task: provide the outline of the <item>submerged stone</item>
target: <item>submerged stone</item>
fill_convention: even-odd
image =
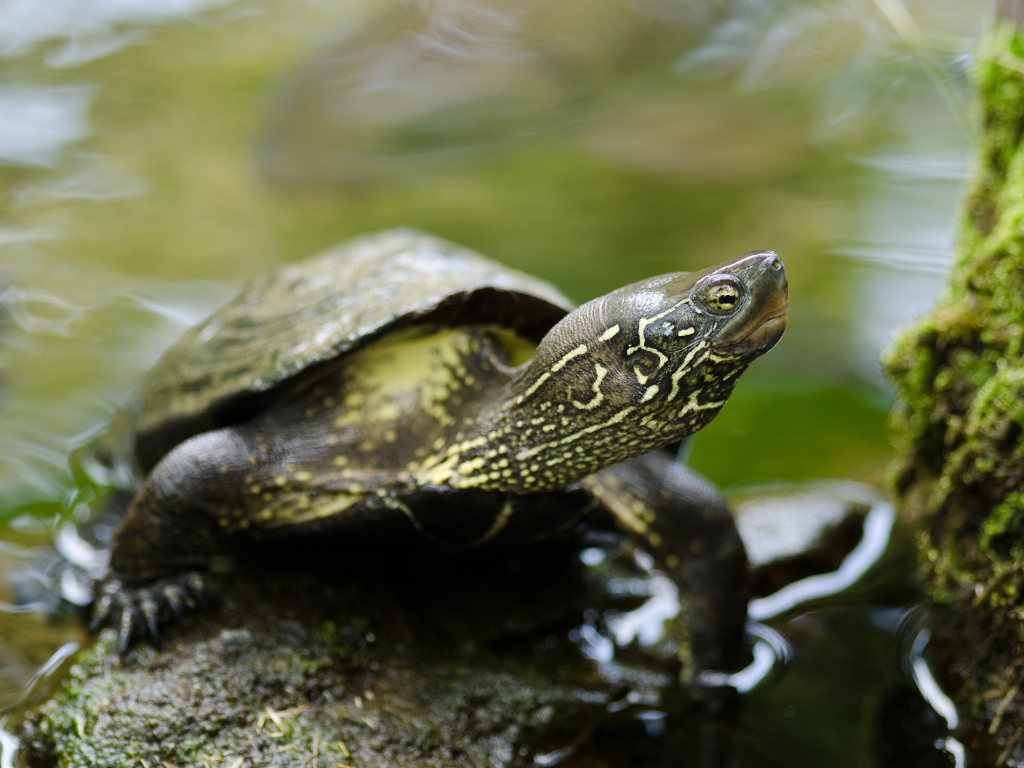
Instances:
[[[741,502],[736,509],[737,527],[747,552],[752,574],[752,592],[758,596],[768,595],[799,579],[836,570],[862,537],[864,519],[871,506],[865,501],[845,498],[833,489],[823,486],[784,493],[758,496]]]

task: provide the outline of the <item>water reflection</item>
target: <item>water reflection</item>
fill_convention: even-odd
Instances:
[[[155,25],[189,18],[207,8],[229,4],[235,0],[10,0],[0,5],[0,57],[19,57],[30,53],[41,43],[57,40],[62,44],[47,55],[47,64],[54,67],[72,67],[113,53],[125,46],[141,39],[145,32],[139,29],[124,29],[129,25]]]
[[[290,185],[331,182],[349,184],[398,173],[405,175],[546,133],[593,118],[603,94],[632,72],[668,58],[697,34],[722,1],[710,0],[700,5],[674,0],[641,3],[595,0],[583,6],[571,0],[448,0],[404,5],[305,62],[279,95],[263,147],[262,163],[268,178]]]
[[[0,84],[0,155],[0,164],[24,166],[52,166],[65,148],[89,134],[88,112],[92,99],[91,88],[68,86],[47,87],[11,84]]]
[[[184,329],[196,323],[230,295],[232,287],[206,282],[174,283],[85,270],[41,255],[36,248],[39,236],[12,243],[0,279],[10,287],[0,287],[0,301],[6,317],[0,348],[0,369],[5,373],[6,397],[0,398],[0,485],[4,490],[0,508],[13,513],[23,505],[44,502],[58,505],[46,514],[59,513],[61,501],[73,487],[68,465],[68,452],[88,438],[130,392],[133,382]]]
[[[756,622],[779,616],[813,600],[837,594],[857,583],[878,561],[888,546],[892,528],[896,520],[895,511],[887,502],[878,501],[874,504],[863,522],[864,533],[860,541],[844,560],[837,571],[806,578],[788,585],[772,595],[751,600],[747,614]]]
[[[934,681],[923,655],[928,633],[922,631],[923,611],[906,603],[916,596],[909,579],[914,564],[909,530],[896,519],[891,506],[874,488],[850,483],[815,483],[776,489],[751,496],[744,505],[806,514],[819,505],[828,516],[828,508],[839,502],[865,504],[870,507],[863,519],[863,534],[835,571],[817,574],[791,582],[777,592],[750,602],[748,631],[754,657],[749,667],[734,673],[705,671],[700,681],[708,687],[732,687],[744,695],[744,708],[736,741],[741,746],[738,765],[762,767],[766,765],[860,765],[878,756],[882,703],[896,700],[893,718],[908,707],[934,708],[945,720],[941,727],[910,723],[911,742],[924,738],[916,758],[928,765],[944,765],[943,751],[955,756],[959,744],[949,735],[955,728],[955,710]],[[646,554],[634,555],[635,576],[616,579],[616,569],[624,567],[616,554],[596,547],[582,551],[580,560],[594,571],[600,584],[617,596],[643,596],[645,602],[628,612],[600,615],[592,610],[569,636],[583,655],[595,661],[605,679],[626,682],[633,687],[629,702],[613,702],[609,707],[635,705],[657,722],[668,676],[641,672],[630,665],[630,646],[637,644],[656,657],[671,659],[677,647],[665,630],[679,610],[678,594],[663,575],[653,570]],[[795,554],[784,529],[767,532],[740,526],[744,540],[753,552],[764,536],[780,539],[771,558],[789,563]]]

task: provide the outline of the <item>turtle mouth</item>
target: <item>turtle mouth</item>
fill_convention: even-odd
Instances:
[[[747,333],[741,336],[721,341],[712,345],[716,353],[734,356],[758,356],[770,350],[778,343],[784,332],[787,324],[788,302],[785,302],[781,307],[766,316]]]

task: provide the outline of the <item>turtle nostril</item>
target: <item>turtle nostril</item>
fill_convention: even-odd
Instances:
[[[782,262],[776,257],[771,263],[771,269],[778,270],[782,268]]]

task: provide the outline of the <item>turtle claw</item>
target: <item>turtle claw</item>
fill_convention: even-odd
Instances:
[[[93,605],[92,615],[89,626],[89,630],[90,634],[95,634],[104,624],[110,616],[113,610],[117,592],[120,591],[120,582],[112,581],[105,584],[101,593]]]
[[[160,635],[159,628],[159,606],[153,594],[148,590],[141,590],[138,594],[138,606],[145,620],[151,640],[159,648]]]
[[[131,606],[124,606],[122,610],[120,618],[118,640],[118,657],[122,658],[128,649],[132,637],[135,621],[134,612]]]
[[[186,574],[181,578],[184,584],[198,603],[201,610],[206,611],[209,606],[209,596],[208,579],[206,575],[200,572],[194,571]]]
[[[145,634],[152,645],[159,648],[161,643],[161,626],[172,620],[181,623],[186,610],[193,610],[198,606],[205,608],[208,602],[207,581],[205,575],[197,572],[190,572],[171,579],[162,579],[142,588],[127,587],[118,579],[109,579],[101,588],[94,603],[89,628],[90,633],[94,633],[104,625],[112,625],[118,632],[118,657],[124,656],[134,639]]]
[[[185,606],[192,610],[196,605],[188,596],[184,589],[179,585],[175,583],[170,583],[162,586],[161,593],[166,604],[170,609],[174,619],[175,623],[180,624],[183,620]]]

